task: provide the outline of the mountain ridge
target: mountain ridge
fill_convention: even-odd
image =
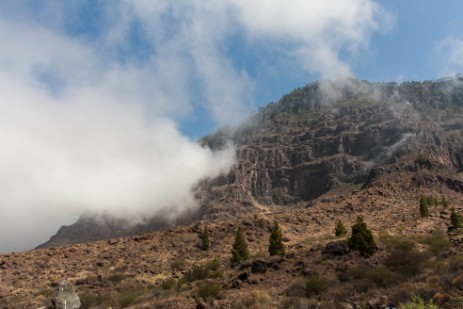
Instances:
[[[406,160],[414,162],[421,156],[457,170],[463,169],[463,140],[460,133],[463,126],[463,77],[458,76],[436,81],[393,83],[373,83],[351,79],[336,81],[318,81],[294,90],[280,99],[263,107],[247,121],[234,128],[222,128],[198,141],[204,146],[216,150],[222,149],[230,140],[235,144],[237,160],[236,164],[227,175],[201,181],[195,189],[196,206],[177,220],[166,220],[159,215],[134,227],[118,228],[109,220],[101,224],[83,217],[70,227],[63,227],[47,242],[37,247],[40,248],[122,236],[164,229],[180,225],[187,225],[200,220],[216,220],[237,217],[258,211],[260,205],[305,205],[336,187],[348,185],[362,185],[367,181],[371,170],[389,161]],[[120,221],[120,226],[128,225]]]

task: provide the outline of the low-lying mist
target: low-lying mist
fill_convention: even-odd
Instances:
[[[158,211],[167,209],[171,212],[177,212],[191,205],[192,199],[191,188],[200,178],[216,176],[227,171],[234,162],[234,150],[232,146],[220,152],[215,153],[180,134],[174,123],[166,118],[147,119],[143,114],[141,106],[116,101],[110,97],[87,95],[83,92],[58,101],[39,88],[31,88],[11,80],[7,83],[0,83],[1,98],[0,103],[0,139],[1,143],[0,162],[0,216],[2,220],[0,227],[0,252],[31,248],[48,239],[61,225],[73,223],[84,212],[104,212],[135,221],[154,215]]]

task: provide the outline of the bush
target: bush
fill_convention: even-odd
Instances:
[[[272,230],[271,234],[269,238],[269,246],[268,250],[270,255],[272,256],[274,255],[285,256],[285,251],[282,239],[283,238],[281,229],[276,221],[275,224]]]
[[[368,228],[362,217],[358,217],[356,223],[352,227],[352,234],[348,241],[348,245],[350,249],[354,250],[358,250],[363,256],[368,257],[374,254],[377,248],[372,233]]]
[[[223,272],[221,268],[220,262],[215,258],[202,266],[196,266],[192,269],[184,274],[179,283],[180,285],[186,282],[192,282],[205,279],[212,278],[220,278],[223,276]]]
[[[448,207],[448,203],[445,197],[446,196],[442,196],[441,205],[442,203],[443,207],[446,207],[444,208]]]
[[[427,240],[428,247],[428,251],[433,255],[438,255],[450,249],[450,242],[447,236],[444,232],[437,230],[431,234]]]
[[[162,289],[167,290],[169,290],[175,288],[177,285],[177,279],[173,278],[166,278],[161,284]]]
[[[235,235],[235,240],[231,251],[232,255],[232,262],[238,262],[249,259],[249,253],[246,240],[244,234],[242,230],[241,225],[239,225]]]
[[[428,200],[425,196],[421,195],[420,197],[419,208],[421,217],[425,217],[429,216],[428,201]]]
[[[253,291],[252,293],[245,295],[242,297],[235,299],[231,304],[231,308],[234,309],[252,309],[269,308],[266,306],[270,303],[271,299],[269,295],[265,292],[261,291]]]
[[[399,309],[439,309],[439,307],[438,306],[433,304],[432,301],[427,304],[425,304],[423,300],[420,297],[414,296],[411,301],[405,304],[401,304],[399,305]]]
[[[388,249],[389,253],[386,258],[384,264],[390,269],[396,272],[405,277],[410,277],[418,274],[425,259],[425,256],[417,250],[414,242],[404,239],[396,238],[388,241]]]
[[[344,225],[342,221],[341,220],[337,220],[336,222],[335,231],[335,236],[339,237],[345,235],[347,232],[347,230]]]
[[[205,300],[210,299],[215,299],[220,297],[222,290],[221,286],[220,285],[216,283],[211,281],[207,281],[207,282],[202,283],[199,287],[197,291],[197,295],[201,298]]]
[[[359,280],[365,279],[376,284],[378,286],[382,287],[386,287],[391,285],[397,282],[400,278],[399,274],[395,273],[388,269],[384,267],[373,268],[361,266],[357,266],[359,267],[352,268],[347,271],[348,275],[353,278]]]
[[[319,295],[323,293],[327,290],[330,285],[330,281],[327,278],[318,276],[310,276],[305,283],[305,294],[308,298],[315,295]]]
[[[117,283],[125,279],[126,277],[126,275],[122,274],[114,274],[110,275],[107,279],[109,281],[114,282],[112,283]]]
[[[205,226],[201,236],[201,249],[205,251],[209,250],[210,245],[209,236],[209,231],[207,226]]]
[[[455,228],[462,228],[463,226],[463,217],[459,214],[456,212],[455,208],[452,208],[450,217],[451,223]]]
[[[181,270],[185,270],[186,268],[186,264],[185,260],[181,259],[178,259],[171,262],[170,266],[172,270],[176,269]]]

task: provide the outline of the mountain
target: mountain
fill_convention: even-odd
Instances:
[[[209,221],[235,218],[261,210],[264,206],[311,206],[317,198],[327,195],[345,195],[364,186],[381,167],[393,163],[413,166],[425,162],[458,171],[463,169],[463,78],[457,77],[435,81],[392,83],[374,83],[352,79],[316,82],[295,90],[275,102],[263,107],[245,123],[233,128],[223,128],[200,140],[201,145],[218,151],[232,141],[236,148],[237,163],[228,174],[214,179],[204,179],[195,189],[197,207],[175,220],[166,220],[161,214],[133,227],[126,222],[110,218],[96,220],[84,215],[72,226],[64,226],[47,242],[39,246],[39,248],[103,239],[165,229],[173,226],[189,224],[201,220]]]
[[[224,128],[202,139],[202,144],[213,149],[222,149],[230,139],[236,144],[237,164],[227,175],[201,181],[195,189],[197,207],[176,222],[164,221],[162,215],[135,227],[110,217],[102,218],[82,217],[76,224],[62,228],[52,239],[51,247],[0,255],[0,307],[9,309],[26,308],[46,308],[63,279],[68,279],[84,308],[273,308],[338,308],[342,309],[425,308],[454,309],[463,308],[463,171],[462,166],[463,134],[463,79],[455,78],[429,82],[375,83],[353,80],[313,83],[284,96],[280,101],[265,106],[245,123],[235,128]],[[235,263],[230,260],[239,225],[251,255],[248,260]],[[276,222],[280,227],[285,256],[269,256],[269,239]],[[207,226],[209,237],[209,251],[202,250],[202,235]],[[360,239],[370,239],[370,254],[362,253]],[[335,228],[340,222],[346,227],[347,235],[335,235]],[[95,236],[112,238],[107,240],[89,241]],[[166,229],[149,233],[151,228]],[[71,245],[65,243],[87,241]]]

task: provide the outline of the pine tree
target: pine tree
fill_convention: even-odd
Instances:
[[[371,256],[375,252],[377,248],[371,230],[369,230],[366,224],[363,220],[363,218],[359,216],[356,223],[352,227],[352,234],[348,241],[348,246],[353,250],[358,250],[363,256],[367,257]]]
[[[245,237],[240,224],[239,226],[238,224],[238,228],[235,235],[235,240],[231,251],[232,255],[232,262],[237,262],[241,261],[246,260],[249,258],[249,253]]]
[[[428,202],[426,197],[422,195],[420,197],[420,201],[419,205],[420,209],[420,213],[421,217],[425,217],[429,216]]]
[[[203,231],[201,235],[201,249],[205,251],[209,250],[210,245],[209,236],[209,231],[207,226],[205,226]]]
[[[455,211],[455,208],[452,208],[450,217],[451,223],[455,228],[462,228],[463,226],[463,217]]]
[[[277,222],[276,221],[273,228],[269,239],[269,246],[268,250],[270,255],[276,255],[285,256],[285,251],[282,239],[283,238],[282,233],[282,231]]]
[[[345,227],[342,221],[341,220],[337,220],[336,222],[335,231],[335,235],[338,237],[345,235],[347,233],[347,229]]]

